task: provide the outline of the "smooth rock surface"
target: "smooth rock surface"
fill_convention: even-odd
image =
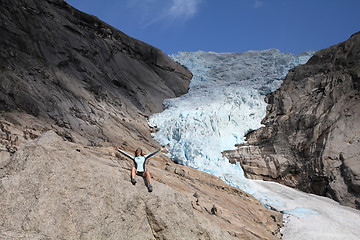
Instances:
[[[282,214],[268,210],[252,197],[238,189],[230,187],[215,177],[190,168],[169,163],[156,156],[152,161],[150,168],[155,180],[153,181],[154,191],[149,194],[141,177],[137,177],[137,183],[134,187],[129,180],[131,162],[116,156],[112,148],[95,148],[67,142],[51,130],[43,134],[38,139],[31,141],[19,148],[14,155],[0,166],[0,239],[178,239],[275,239],[282,221]],[[212,210],[215,206],[217,211]]]

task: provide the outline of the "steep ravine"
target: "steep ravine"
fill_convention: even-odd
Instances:
[[[360,209],[360,67],[360,33],[356,33],[346,41],[323,50],[318,51],[306,64],[296,67],[290,71],[279,89],[267,95],[265,100],[268,104],[266,115],[262,122],[266,126],[247,134],[245,144],[238,145],[236,150],[227,151],[223,154],[233,162],[239,162],[243,168],[246,176],[253,179],[273,180],[305,191],[329,197],[345,205]]]
[[[141,178],[137,177],[138,182],[134,187],[129,180],[131,163],[117,154],[113,146],[117,146],[129,152],[141,145],[146,153],[160,146],[151,138],[147,120],[148,116],[163,109],[162,100],[186,94],[192,74],[182,66],[174,62],[158,49],[128,36],[94,17],[78,11],[61,0],[34,0],[8,1],[0,0],[0,165],[0,239],[235,239],[276,239],[280,237],[279,229],[282,224],[282,215],[267,209],[249,194],[225,184],[216,177],[184,166],[176,165],[163,155],[158,155],[151,160],[149,167],[154,180],[154,192],[148,193]]]

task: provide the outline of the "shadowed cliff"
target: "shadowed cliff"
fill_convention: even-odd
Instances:
[[[125,133],[113,132],[114,128],[127,128],[132,132],[137,129],[137,135],[150,139],[148,134],[137,125],[140,120],[142,126],[144,117],[163,109],[163,99],[179,96],[186,93],[192,74],[184,68],[171,60],[159,50],[147,44],[132,38],[94,17],[78,11],[61,0],[0,2],[2,11],[0,19],[0,44],[1,48],[0,61],[0,111],[21,111],[45,120],[49,125],[43,126],[54,129],[69,140],[92,145],[102,144],[109,141],[120,141],[118,136]]]

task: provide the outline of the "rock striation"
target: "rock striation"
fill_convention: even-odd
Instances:
[[[355,33],[347,41],[317,52],[306,64],[296,67],[290,71],[279,89],[267,95],[265,100],[268,104],[267,113],[262,122],[265,126],[246,135],[247,144],[238,145],[236,150],[223,152],[233,162],[239,162],[243,168],[247,177],[257,179],[274,180],[302,190],[330,197],[343,204],[360,209],[360,67],[360,33]]]
[[[177,165],[164,156],[158,155],[151,159],[149,167],[153,177],[154,192],[148,193],[143,181],[137,176],[138,183],[134,186],[129,181],[132,163],[118,155],[112,146],[116,145],[129,152],[141,145],[146,152],[153,151],[158,145],[151,137],[147,121],[148,115],[162,110],[164,99],[178,96],[186,92],[192,75],[188,70],[171,60],[160,50],[132,38],[94,17],[78,11],[61,0],[24,0],[7,2],[0,0],[1,11],[0,16],[0,233],[0,239],[253,239],[280,239],[279,229],[282,225],[282,214],[267,209],[251,196],[240,190],[230,187],[214,176],[186,167]]]

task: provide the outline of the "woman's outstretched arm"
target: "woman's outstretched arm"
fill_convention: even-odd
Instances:
[[[162,148],[158,150],[145,156],[145,159],[147,159],[153,156],[159,152],[161,151],[165,151],[165,148],[164,147],[160,147]]]
[[[133,160],[134,160],[134,157],[123,151],[119,149],[118,150],[118,151],[127,157]]]

